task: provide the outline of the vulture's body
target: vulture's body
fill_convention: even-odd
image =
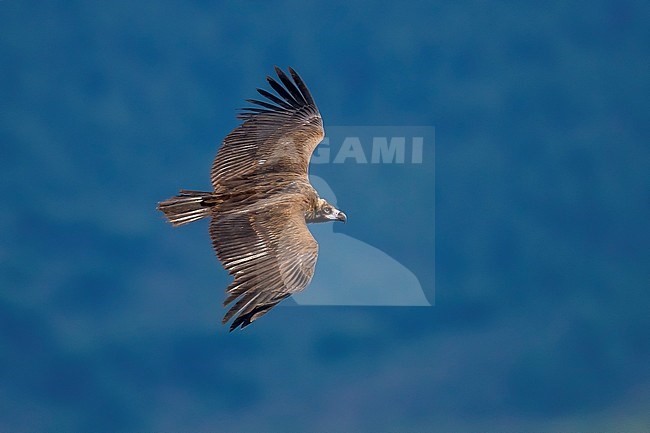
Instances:
[[[212,192],[182,190],[179,195],[160,203],[158,207],[173,225],[181,225],[211,216],[210,235],[218,258],[235,280],[226,289],[225,305],[235,302],[223,318],[223,324],[235,317],[230,330],[248,325],[291,294],[304,290],[312,278],[318,254],[318,245],[307,228],[306,222],[346,221],[346,216],[321,198],[308,181],[308,166],[312,153],[324,136],[321,116],[308,89],[295,71],[289,68],[293,82],[283,71],[276,67],[280,83],[267,76],[267,80],[277,95],[261,89],[257,90],[268,101],[250,100],[256,107],[247,108],[238,116],[244,121],[225,138],[213,163],[211,172]]]

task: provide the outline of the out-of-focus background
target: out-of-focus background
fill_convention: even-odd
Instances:
[[[472,432],[648,432],[650,399],[650,229],[650,106],[650,5],[644,1],[454,2],[252,2],[116,1],[112,2],[0,0],[0,173],[2,184],[0,223],[0,430],[10,432],[99,431]],[[221,138],[237,124],[234,111],[261,86],[274,65],[296,67],[310,86],[327,125],[435,125],[435,284],[422,284],[434,307],[279,307],[242,333],[230,334],[221,326],[223,290],[229,279],[213,256],[205,222],[174,231],[163,222],[154,205],[180,188],[209,188],[208,170]],[[432,193],[430,181],[434,165],[425,163],[423,172],[349,164],[313,166],[313,172],[327,179],[351,222],[333,229],[381,249],[417,274],[433,259],[433,216],[420,206]]]

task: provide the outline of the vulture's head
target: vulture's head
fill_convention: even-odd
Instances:
[[[334,221],[339,221],[346,222],[347,218],[345,213],[337,209],[332,205],[325,200],[319,197],[318,202],[318,206],[313,215],[314,216],[307,221],[314,223]]]

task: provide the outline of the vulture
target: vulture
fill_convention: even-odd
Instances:
[[[225,137],[212,164],[211,173],[212,192],[182,190],[175,196],[159,203],[157,207],[173,226],[181,226],[205,218],[210,218],[209,231],[213,247],[220,262],[234,279],[226,289],[225,307],[231,304],[223,319],[223,325],[232,319],[230,330],[245,328],[290,295],[305,289],[312,279],[318,255],[318,244],[308,229],[306,224],[348,220],[345,214],[320,197],[309,181],[308,168],[311,155],[324,136],[323,121],[310,92],[295,70],[288,68],[288,74],[276,66],[277,80],[267,75],[267,82],[275,93],[262,89],[256,89],[264,99],[247,99],[252,106],[241,109],[238,117],[243,122]]]

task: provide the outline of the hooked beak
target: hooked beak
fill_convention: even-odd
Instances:
[[[342,221],[344,224],[347,220],[347,217],[345,213],[339,211],[339,212],[336,217],[336,218],[338,221]]]

